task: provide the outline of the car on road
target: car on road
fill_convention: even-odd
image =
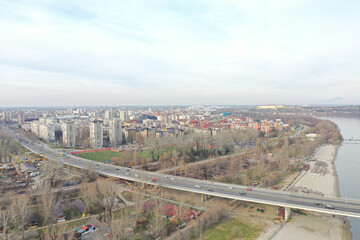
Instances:
[[[201,186],[199,185],[195,185],[196,188],[201,188]]]
[[[231,187],[227,187],[231,190],[234,188],[230,186]]]
[[[176,179],[173,177],[171,178],[169,179],[173,181]]]
[[[135,177],[139,177],[139,174],[135,174]]]
[[[240,192],[240,195],[244,195],[248,194],[244,191]]]
[[[153,182],[157,182],[158,180],[155,176],[152,180]]]
[[[330,209],[335,209],[335,207],[331,205],[326,205],[325,208]]]
[[[322,203],[320,202],[314,202],[314,205],[318,206],[322,206]]]
[[[116,168],[116,170],[121,170],[118,168]]]
[[[214,192],[214,190],[212,189],[208,189],[209,192]]]
[[[131,174],[127,172],[126,171],[125,175],[128,176]]]
[[[247,191],[252,191],[252,188],[250,187],[245,189]]]

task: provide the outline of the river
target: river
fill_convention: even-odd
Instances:
[[[335,162],[335,166],[338,176],[339,185],[341,197],[345,199],[360,199],[360,188],[358,185],[360,182],[360,142],[349,144],[350,142],[345,142],[339,147]],[[339,128],[344,139],[360,139],[360,118],[353,118],[331,117],[325,117],[337,124]],[[347,218],[350,222],[351,227],[351,231],[353,235],[353,239],[360,239],[360,218]]]

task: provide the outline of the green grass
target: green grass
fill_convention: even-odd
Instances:
[[[18,150],[20,155],[25,154],[25,152],[29,152],[29,150],[25,148],[20,144],[14,140],[11,140],[11,144],[15,146]]]
[[[140,157],[144,157],[150,159],[152,158],[151,152],[149,151],[143,151],[139,153]]]
[[[255,226],[252,224],[241,219],[235,218],[237,219],[230,219],[218,224],[214,227],[209,229],[204,232],[203,237],[204,240],[225,240],[246,239],[256,239],[258,236],[261,229],[257,226]]]
[[[74,154],[75,155],[79,157],[91,160],[100,162],[104,162],[114,157],[121,157],[121,154],[122,153],[109,150],[103,150],[105,151],[90,152]]]
[[[105,151],[90,152],[74,154],[76,156],[83,158],[100,162],[104,162],[114,157],[121,157],[121,152],[117,152],[109,150],[103,150]],[[145,157],[151,159],[151,153],[148,151],[144,151],[139,153],[140,157]]]

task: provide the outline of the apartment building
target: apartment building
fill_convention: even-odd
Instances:
[[[129,120],[128,116],[128,112],[124,110],[123,110],[121,111],[120,112],[120,117],[121,121],[125,121]]]
[[[99,120],[92,120],[94,121],[90,121],[89,125],[90,135],[90,143],[93,148],[102,148],[103,146],[103,121]]]
[[[54,125],[39,124],[39,134],[38,136],[46,141],[55,141],[55,129]]]
[[[76,137],[76,129],[75,124],[73,120],[66,120],[61,123],[62,136],[63,144],[66,147],[75,147]]]
[[[122,142],[122,123],[120,119],[111,119],[109,122],[109,137],[111,145],[114,146],[120,145]]]

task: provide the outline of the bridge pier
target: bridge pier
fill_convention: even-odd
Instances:
[[[291,208],[287,207],[285,207],[285,211],[284,215],[285,213],[284,220],[287,221],[291,213]]]
[[[201,195],[201,202],[208,200],[210,197],[210,195],[202,194]]]

